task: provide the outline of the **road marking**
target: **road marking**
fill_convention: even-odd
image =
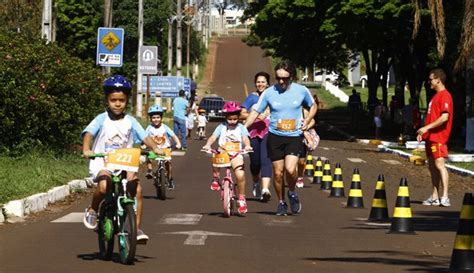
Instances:
[[[185,155],[185,151],[172,151],[172,156],[184,156]]]
[[[365,225],[374,226],[379,226],[384,227],[391,226],[391,223],[379,223],[369,222],[364,224],[367,224]]]
[[[274,216],[266,215],[262,215],[261,219],[263,223],[264,224],[270,226],[286,226],[294,223],[294,221],[293,219],[288,217]]]
[[[55,220],[51,221],[53,223],[79,223],[83,222],[83,220],[84,212],[74,212],[69,214],[68,214]]]
[[[221,233],[197,230],[195,231],[190,231],[174,232],[160,233],[163,234],[182,235],[186,235],[188,236],[184,242],[183,244],[186,245],[205,245],[205,242],[208,236],[229,236],[236,237],[243,236],[240,234],[235,234]]]
[[[354,163],[366,163],[366,161],[362,159],[358,158],[347,158],[348,160]]]
[[[200,214],[168,214],[163,216],[159,224],[178,225],[197,225],[202,217],[202,215]]]
[[[399,161],[395,160],[381,160],[388,164],[395,165],[401,165],[401,163]]]
[[[327,151],[331,149],[332,148],[325,147],[321,147],[319,148]]]

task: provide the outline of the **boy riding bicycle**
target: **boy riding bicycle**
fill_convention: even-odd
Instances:
[[[247,211],[247,205],[245,195],[245,176],[243,155],[237,153],[242,150],[242,143],[244,146],[244,150],[249,151],[253,150],[251,149],[248,130],[243,125],[238,122],[241,108],[239,103],[232,101],[224,103],[223,110],[225,116],[226,122],[219,125],[215,130],[202,149],[205,150],[209,150],[212,144],[217,140],[220,149],[228,153],[231,159],[231,165],[237,181],[237,186],[239,194],[238,201],[239,208],[238,210],[240,214],[245,214]],[[221,189],[219,182],[219,169],[213,168],[213,178],[210,189],[216,191]]]
[[[170,148],[171,146],[169,138],[171,137],[175,141],[177,150],[181,148],[181,143],[178,137],[174,133],[167,125],[162,123],[162,119],[164,110],[161,106],[157,105],[152,105],[148,110],[148,115],[150,119],[151,124],[146,128],[147,135],[152,138],[158,147],[162,149]],[[174,189],[175,184],[171,174],[172,167],[170,161],[166,161],[165,165],[168,176],[169,186],[170,189]],[[153,178],[152,162],[147,158],[147,172],[146,177],[149,179]]]
[[[151,138],[147,136],[145,131],[134,117],[124,113],[131,95],[132,85],[124,76],[116,75],[106,79],[103,84],[103,88],[107,105],[106,112],[99,114],[84,130],[81,135],[83,139],[83,153],[86,158],[97,153],[108,153],[121,148],[129,148],[138,141],[143,141],[147,146],[152,148],[157,153],[162,153],[162,150],[158,148]],[[97,228],[97,212],[100,203],[103,199],[108,190],[112,185],[111,171],[106,168],[104,158],[96,158],[90,160],[89,167],[89,171],[98,185],[93,195],[92,202],[90,206],[86,209],[83,221],[88,230]],[[128,172],[127,177],[128,182],[127,187],[128,191],[137,198],[137,211],[136,215],[137,229],[137,240],[142,243],[148,241],[148,237],[141,229],[141,220],[143,211],[142,192],[142,188],[140,184],[136,173]]]

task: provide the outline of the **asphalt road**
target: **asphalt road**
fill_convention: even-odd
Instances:
[[[82,213],[90,201],[90,194],[75,195],[75,199],[53,206],[47,211],[29,217],[24,223],[0,225],[0,273],[13,272],[143,272],[217,272],[221,273],[234,272],[258,273],[267,272],[445,272],[449,265],[464,190],[462,186],[471,183],[473,179],[451,174],[450,178],[454,187],[451,198],[453,206],[448,208],[422,206],[421,201],[429,195],[429,178],[426,167],[415,167],[396,155],[379,153],[372,146],[332,139],[333,131],[320,131],[323,137],[319,149],[312,155],[327,158],[333,163],[341,162],[346,196],[350,185],[352,171],[356,166],[360,169],[365,209],[345,209],[346,198],[328,198],[328,192],[319,190],[319,186],[307,183],[304,189],[298,190],[303,206],[301,215],[282,217],[274,216],[278,200],[272,199],[266,204],[251,198],[251,185],[247,185],[249,211],[246,217],[223,218],[219,195],[209,190],[211,174],[209,158],[199,151],[204,141],[191,140],[185,156],[174,156],[173,163],[177,186],[166,201],[155,200],[152,184],[141,175],[145,195],[143,228],[150,237],[149,244],[138,248],[135,266],[120,265],[115,256],[113,261],[103,261],[97,258],[98,247],[96,234],[86,229],[81,222]],[[260,49],[246,47],[237,37],[220,40],[217,52],[214,82],[215,93],[223,95],[227,99],[241,100],[245,97],[244,84],[250,88],[255,72],[262,70],[271,71],[269,60],[264,58]],[[381,172],[385,175],[388,209],[392,216],[400,178],[407,176],[416,235],[403,235],[387,234],[389,224],[374,224],[367,222],[377,177]]]

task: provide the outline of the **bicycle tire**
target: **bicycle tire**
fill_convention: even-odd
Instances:
[[[133,264],[134,262],[136,250],[137,240],[137,234],[136,217],[133,204],[128,203],[123,206],[124,211],[122,216],[119,216],[119,220],[118,241],[119,247],[120,261],[124,264]]]
[[[223,203],[224,213],[224,217],[229,217],[231,216],[231,212],[232,194],[231,190],[230,185],[231,182],[227,179],[224,179],[223,184]]]
[[[112,258],[114,245],[114,234],[113,213],[109,208],[108,204],[103,200],[99,206],[99,212],[97,221],[98,221],[97,231],[98,235],[99,251],[99,257],[104,260],[109,260]]]
[[[157,179],[158,179],[156,187],[157,198],[161,200],[166,200],[167,183],[167,179],[166,174],[164,168],[160,168],[158,172]]]

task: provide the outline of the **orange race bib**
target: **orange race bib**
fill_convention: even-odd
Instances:
[[[278,119],[277,124],[277,129],[281,131],[295,131],[296,127],[296,120],[294,119]]]
[[[141,151],[141,149],[137,148],[126,148],[124,149],[118,149],[112,152],[107,155],[106,165],[107,169],[112,170],[122,170],[132,172],[138,172],[139,166],[139,162]]]
[[[229,153],[223,152],[217,154],[213,154],[212,159],[211,157],[212,165],[215,167],[221,168],[223,167],[227,167],[231,165],[230,162],[230,158],[228,154]]]
[[[226,142],[223,147],[223,149],[227,152],[239,152],[240,150],[240,143],[238,142]]]

